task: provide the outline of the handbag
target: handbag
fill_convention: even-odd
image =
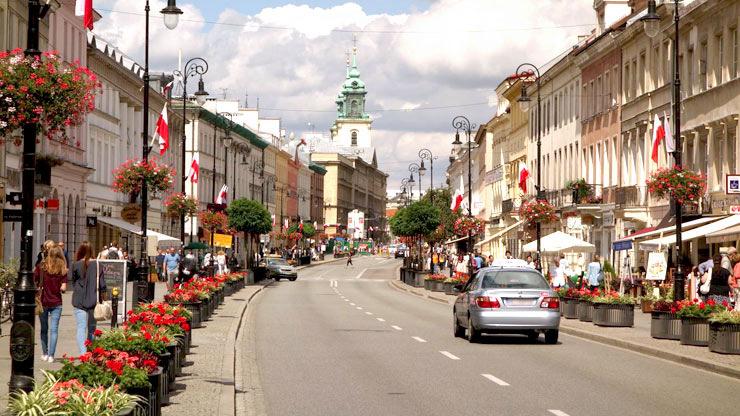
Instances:
[[[40,271],[39,287],[35,295],[35,311],[36,315],[40,316],[43,312],[43,306],[41,301],[41,297],[43,289],[44,272],[42,268]]]
[[[712,276],[711,273],[711,269],[705,273],[706,278],[707,276],[705,283],[701,284],[699,290],[701,294],[708,294],[710,290]]]
[[[99,269],[99,263],[100,262],[96,261],[96,293],[98,297],[98,301],[94,309],[94,319],[97,321],[106,321],[111,319],[113,314],[111,303],[107,301],[100,302],[99,285],[99,280],[100,276]]]

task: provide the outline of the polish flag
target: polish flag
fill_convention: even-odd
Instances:
[[[161,157],[164,153],[168,150],[169,146],[169,136],[168,119],[167,102],[162,111],[156,124],[156,128],[152,142],[158,142],[159,146],[159,153]]]
[[[93,30],[94,17],[93,12],[93,0],[76,0],[75,11],[75,15],[83,17],[84,26],[90,30]]]
[[[289,222],[288,218],[285,218],[283,224],[284,229],[286,229],[286,231],[289,227]]]
[[[277,223],[276,222],[276,216],[273,214],[271,214],[272,224],[273,228]]]
[[[168,83],[163,87],[161,92],[163,96],[168,97],[169,93],[172,89],[174,84],[174,80]]]
[[[199,164],[197,155],[194,155],[191,165],[190,169],[186,178],[186,180],[189,179],[195,184],[199,183],[198,182],[199,176]]]
[[[217,204],[227,204],[228,187],[225,183],[220,190],[214,202]]]
[[[450,207],[452,211],[456,211],[460,208],[463,201],[464,191],[464,182],[462,176],[460,176],[460,187],[456,190],[454,195],[453,195],[451,203],[451,207]]]
[[[654,162],[658,164],[658,153],[661,141],[665,139],[666,135],[665,130],[657,114],[654,115],[653,130],[653,138],[652,153],[651,157]]]
[[[665,136],[666,150],[669,154],[675,152],[676,148],[676,144],[671,131],[669,119],[666,113],[664,111],[665,128],[664,126]]]
[[[520,162],[519,165],[519,186],[521,190],[525,193],[527,192],[527,184],[526,182],[529,176],[529,172],[524,162]]]

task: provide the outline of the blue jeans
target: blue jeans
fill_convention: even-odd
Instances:
[[[59,323],[62,312],[62,306],[48,308],[44,307],[41,315],[40,316],[40,335],[43,354],[53,357],[55,353],[57,344]],[[49,337],[49,317],[51,317],[50,340]]]
[[[96,328],[96,322],[93,316],[93,310],[87,311],[82,309],[74,308],[74,313],[77,329],[76,339],[79,347],[80,355],[85,354],[87,351],[85,344],[86,340],[92,341],[94,336],[94,332]]]

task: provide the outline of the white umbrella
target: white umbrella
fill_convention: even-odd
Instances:
[[[582,240],[560,231],[558,231],[541,238],[541,252],[546,253],[573,252],[594,252],[596,247],[592,244]],[[522,249],[523,252],[537,252],[537,242],[536,240],[524,245]]]

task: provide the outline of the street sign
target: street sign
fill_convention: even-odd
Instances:
[[[4,209],[3,212],[3,222],[21,222],[22,220],[22,210],[18,209]]]
[[[726,182],[725,184],[726,194],[740,194],[740,174],[726,174]]]

